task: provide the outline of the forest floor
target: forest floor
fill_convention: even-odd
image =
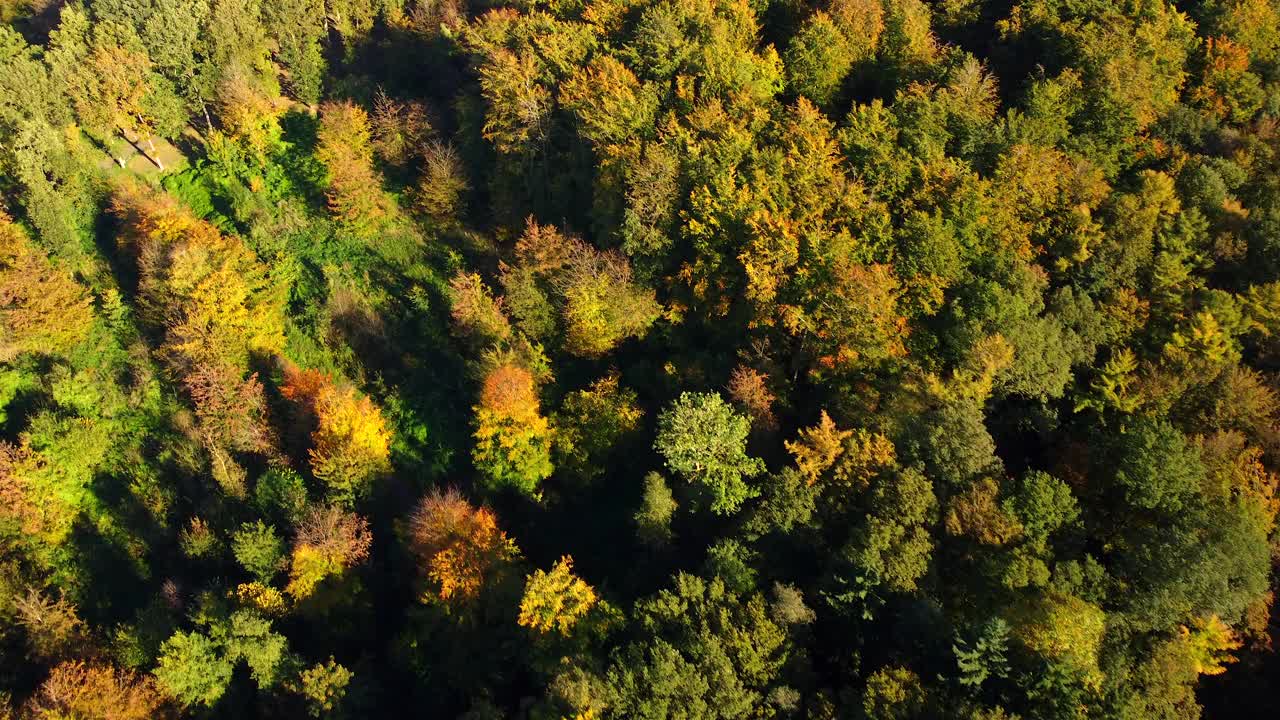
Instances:
[[[98,164],[101,169],[108,170],[119,167],[118,159],[124,159],[126,169],[143,176],[155,176],[183,169],[188,165],[185,155],[169,141],[162,138],[154,138],[154,152],[145,140],[134,143],[120,137],[114,137]],[[153,158],[158,158],[164,169],[162,171]]]

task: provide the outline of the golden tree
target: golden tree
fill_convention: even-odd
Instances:
[[[63,720],[69,718],[88,720],[159,720],[173,715],[153,678],[115,669],[100,662],[70,661],[56,666],[24,707],[24,716],[42,720]]]
[[[381,189],[381,180],[373,165],[373,151],[371,131],[368,117],[363,109],[349,101],[324,103],[321,107],[321,119],[316,156],[328,171],[329,188],[327,194],[330,209],[337,218],[359,231],[370,231],[389,214],[391,208]]]
[[[554,565],[549,573],[539,569],[528,576],[517,623],[541,633],[546,633],[554,630],[566,635],[576,622],[594,606],[598,598],[593,588],[572,572],[572,556],[565,555]]]
[[[209,223],[198,219],[168,195],[152,193],[134,184],[119,185],[113,199],[113,211],[124,224],[118,240],[136,260],[139,272],[139,305],[144,321],[167,331],[161,352],[174,368],[185,374],[192,366],[207,362],[227,363],[246,369],[249,352],[277,353],[284,347],[284,288],[274,281],[269,270],[238,237],[225,235]]]
[[[454,333],[477,347],[486,348],[511,337],[511,324],[504,311],[501,298],[495,299],[479,275],[472,273],[459,273],[450,281],[449,290]]]
[[[88,292],[68,273],[54,266],[45,255],[32,245],[21,228],[0,211],[0,360],[8,360],[24,352],[65,353],[82,340],[90,330],[93,322],[92,300]]]
[[[1186,646],[1196,672],[1202,675],[1218,675],[1224,673],[1227,665],[1238,661],[1231,653],[1243,646],[1242,642],[1236,638],[1235,632],[1215,614],[1207,617],[1198,617],[1194,619],[1190,628],[1182,625],[1179,629],[1180,637]]]
[[[811,486],[827,469],[833,466],[844,450],[843,442],[852,435],[852,431],[839,430],[824,409],[821,414],[818,426],[800,430],[797,441],[785,441],[784,446],[795,457],[798,469]]]
[[[358,394],[353,387],[336,385],[328,376],[313,370],[298,370],[286,369],[286,382],[280,391],[299,408],[299,418],[315,429],[310,433],[313,446],[309,451],[311,468],[314,475],[325,483],[333,500],[348,503],[367,494],[371,480],[390,469],[389,454],[391,434],[379,409],[368,397]]]

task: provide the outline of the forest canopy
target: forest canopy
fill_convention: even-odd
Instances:
[[[1280,714],[1280,617],[1273,614],[1280,471],[1280,0],[0,0],[0,720],[421,717],[536,720],[1188,720]]]

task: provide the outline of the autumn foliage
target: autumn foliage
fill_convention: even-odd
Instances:
[[[548,420],[540,413],[535,381],[530,372],[514,364],[504,364],[492,370],[485,379],[481,391],[479,404],[474,407],[475,421],[473,460],[493,488],[511,487],[530,494],[536,492],[537,484],[551,474],[550,445],[551,429]]]
[[[577,621],[590,610],[599,599],[589,584],[572,573],[572,558],[566,555],[556,562],[550,571],[538,570],[528,576],[524,594],[520,604],[519,624],[541,633],[555,631],[566,635]]]
[[[473,506],[454,489],[443,491],[434,491],[423,498],[411,516],[409,527],[410,545],[430,586],[427,596],[451,603],[474,600],[490,578],[518,555],[516,546],[497,525],[497,519],[490,510]]]
[[[327,197],[330,210],[338,219],[362,232],[369,232],[388,216],[390,208],[382,193],[380,179],[373,165],[373,149],[371,131],[368,115],[363,109],[348,101],[324,103],[321,108],[321,124],[318,134],[317,157],[327,170],[329,186]]]
[[[167,700],[160,692],[154,678],[116,669],[109,665],[94,661],[77,661],[65,662],[54,667],[34,695],[23,708],[26,715],[37,720],[60,720],[64,718],[82,718],[94,720],[153,720],[174,716]]]
[[[169,196],[151,194],[136,185],[120,185],[113,199],[113,209],[124,225],[120,243],[137,261],[141,310],[145,320],[166,332],[162,353],[176,369],[187,373],[194,365],[224,363],[244,368],[250,352],[277,353],[283,346],[284,299],[272,280],[271,272],[240,239],[223,233],[207,222],[196,219]]]
[[[319,371],[289,368],[286,372],[286,381],[280,392],[297,406],[299,420],[313,425],[309,455],[313,474],[325,483],[333,499],[348,502],[366,495],[371,481],[389,468],[389,448],[391,435],[379,409],[368,397],[358,394],[353,387],[337,384]]]
[[[367,558],[372,542],[368,522],[362,517],[336,506],[321,506],[311,510],[298,525],[291,558],[286,592],[300,600],[312,595],[319,583],[327,578],[340,576]]]
[[[35,352],[52,354],[65,353],[86,336],[93,323],[92,299],[87,291],[68,272],[53,265],[43,252],[34,247],[21,228],[0,211],[0,309],[0,359],[11,359],[20,353]]]

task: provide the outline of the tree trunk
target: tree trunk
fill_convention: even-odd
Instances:
[[[149,158],[158,168],[162,172],[166,171],[163,163],[155,149],[153,137],[149,135],[147,141],[150,152]]]

